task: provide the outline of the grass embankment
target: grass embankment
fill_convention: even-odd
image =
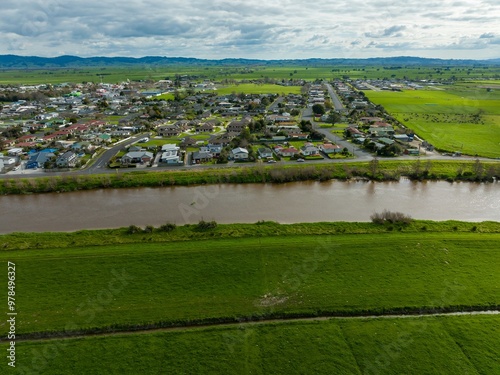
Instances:
[[[324,181],[332,179],[338,179],[342,180],[359,177],[380,181],[389,180],[397,180],[402,176],[407,176],[413,179],[421,180],[426,179],[439,179],[451,181],[491,181],[493,177],[500,178],[500,163],[496,162],[458,161],[398,161],[382,160],[375,163],[361,162],[350,162],[339,164],[285,165],[218,168],[193,171],[180,170],[155,172],[135,171],[124,173],[93,175],[73,175],[69,174],[55,177],[49,177],[5,179],[0,179],[0,194],[19,194],[53,192],[62,192],[108,188],[152,187],[175,186],[185,186],[203,184],[236,183],[262,183],[269,182],[278,183],[309,180],[317,180]]]
[[[497,223],[478,224],[468,229],[455,224],[456,233],[430,233],[432,224],[414,223],[421,228],[418,232],[409,233],[392,228],[391,233],[365,234],[306,235],[262,237],[218,238],[217,231],[226,229],[226,236],[231,236],[233,226],[222,226],[204,232],[210,240],[192,241],[156,242],[152,234],[121,235],[137,238],[142,244],[123,244],[99,246],[101,239],[97,236],[84,247],[73,247],[4,251],[0,255],[1,262],[14,261],[17,267],[16,302],[21,318],[17,325],[17,334],[33,333],[30,337],[45,336],[50,332],[105,332],[110,331],[274,318],[331,315],[356,315],[406,312],[462,310],[490,308],[500,304],[498,287],[500,279],[497,269],[500,259],[498,248],[500,233],[472,233],[484,225],[485,230],[499,232]],[[260,224],[268,232],[278,232],[281,226],[274,224]],[[15,236],[1,236],[3,242]],[[380,225],[380,230],[388,230],[387,226]],[[6,289],[6,279],[0,285]],[[177,228],[165,236],[175,234]]]
[[[202,374],[316,374],[320,375],[341,374],[352,375],[369,374],[478,374],[491,375],[500,373],[500,363],[498,357],[500,350],[500,318],[496,316],[469,316],[450,317],[390,319],[344,320],[244,325],[237,327],[216,327],[169,332],[33,342],[24,342],[18,345],[17,352],[19,359],[18,368],[11,373],[26,373],[30,370],[42,374],[58,374],[81,373],[90,374],[151,374],[165,373]],[[7,345],[0,345],[3,350]]]

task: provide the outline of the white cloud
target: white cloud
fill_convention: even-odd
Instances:
[[[269,59],[323,57],[368,57],[418,54],[425,57],[461,58],[491,58],[500,56],[497,21],[500,17],[500,5],[497,0],[408,0],[402,3],[388,0],[360,0],[340,1],[318,0],[313,3],[302,0],[279,0],[264,2],[251,2],[240,0],[171,0],[164,2],[157,0],[129,0],[117,3],[106,0],[87,0],[83,2],[70,2],[59,0],[3,0],[0,18],[0,30],[4,40],[0,47],[0,54],[13,53],[28,55],[54,56],[61,54],[74,54],[84,56],[102,55],[113,56],[121,55],[134,56],[154,55],[208,58],[243,57]]]

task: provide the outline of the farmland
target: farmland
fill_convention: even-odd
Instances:
[[[400,92],[378,91],[366,91],[367,96],[375,103],[381,105],[398,120],[414,131],[421,137],[439,149],[450,152],[459,151],[468,154],[489,157],[500,157],[500,109],[497,104],[500,99],[500,90],[489,91],[474,84],[462,84],[449,87],[443,87],[439,89],[411,90]]]
[[[323,79],[327,80],[348,78],[353,79],[396,79],[428,80],[432,79],[447,80],[490,82],[485,79],[496,77],[500,74],[500,67],[476,67],[456,66],[450,67],[408,66],[360,66],[340,65],[324,66],[312,64],[297,66],[283,64],[279,66],[252,65],[251,67],[239,66],[184,66],[180,65],[168,66],[144,65],[125,67],[93,67],[41,69],[0,70],[0,84],[38,84],[49,83],[53,84],[69,82],[77,83],[86,82],[95,82],[114,83],[126,81],[139,81],[169,79],[184,75],[195,77],[201,81],[206,79],[215,80],[277,80],[302,79],[308,81]]]
[[[17,343],[18,370],[31,368],[45,374],[89,373],[142,373],[173,372],[234,373],[234,368],[241,368],[242,373],[292,373],[313,371],[318,374],[411,373],[448,372],[490,374],[498,372],[498,316],[449,316],[418,318],[351,319],[346,316],[357,315],[496,308],[499,304],[498,243],[500,234],[497,223],[479,223],[471,229],[470,223],[416,222],[394,228],[366,223],[324,223],[283,226],[273,223],[246,225],[221,225],[209,231],[198,231],[195,226],[179,227],[168,233],[128,234],[119,230],[94,231],[63,234],[4,235],[0,237],[4,250],[0,255],[2,262],[11,261],[19,269],[16,288],[19,319],[16,331],[27,339]],[[92,332],[99,335],[48,341],[36,337],[82,334]],[[315,321],[297,318],[338,315],[347,317]],[[211,327],[188,327],[198,323],[217,324]],[[126,330],[157,329],[132,334]],[[305,234],[282,236],[286,231]],[[281,322],[266,322],[275,318],[286,319]],[[171,325],[186,326],[171,331]],[[189,240],[195,233],[199,240]]]

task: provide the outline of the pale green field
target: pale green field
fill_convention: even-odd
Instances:
[[[500,93],[497,89],[490,92],[476,86],[457,85],[441,90],[421,90],[397,92],[379,91],[381,92],[367,91],[366,95],[376,104],[381,104],[390,113],[401,122],[413,130],[421,137],[428,141],[439,149],[450,151],[460,151],[466,154],[490,157],[500,157]]]

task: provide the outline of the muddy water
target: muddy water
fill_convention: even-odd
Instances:
[[[115,189],[55,194],[0,197],[0,233],[42,231],[70,231],[82,229],[120,227],[131,225],[160,225],[166,222],[174,222],[178,224],[195,223],[201,219],[214,220],[220,223],[253,222],[260,220],[273,220],[283,223],[329,221],[369,221],[372,213],[385,209],[403,212],[417,219],[478,221],[489,220],[500,221],[500,184],[484,184],[436,182],[414,182],[402,180],[398,182],[385,183],[363,182],[302,182],[277,185],[267,184],[229,184],[217,186],[123,189]]]

